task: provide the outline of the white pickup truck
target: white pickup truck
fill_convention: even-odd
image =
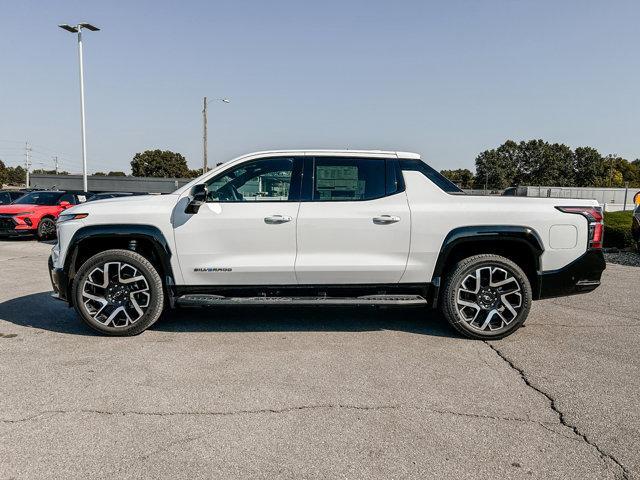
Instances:
[[[397,152],[336,150],[260,151],[223,164],[169,195],[124,197],[87,203],[68,209],[57,222],[58,243],[53,248],[49,266],[55,296],[70,303],[89,326],[106,335],[137,335],[156,321],[164,309],[178,306],[259,305],[423,305],[439,308],[450,324],[463,335],[479,339],[498,339],[515,331],[526,320],[532,300],[590,291],[598,286],[605,263],[602,252],[603,218],[596,201],[467,196],[413,153]]]

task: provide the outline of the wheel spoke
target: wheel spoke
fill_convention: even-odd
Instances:
[[[501,301],[504,306],[508,309],[515,319],[517,315],[517,311],[514,309],[520,307],[522,303],[522,295],[519,293],[512,293],[514,294],[506,295],[502,295],[501,297]],[[519,301],[517,305],[512,305],[507,299],[508,296],[517,296],[519,300]]]
[[[492,309],[487,315],[484,322],[480,328],[481,330],[485,330],[490,323],[494,316],[498,313],[496,309]]]

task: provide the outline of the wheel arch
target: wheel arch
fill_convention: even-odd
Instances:
[[[72,283],[77,271],[87,259],[99,252],[116,248],[126,249],[136,251],[152,262],[154,266],[158,269],[164,285],[168,288],[174,285],[174,275],[171,265],[171,250],[165,237],[157,227],[151,225],[135,224],[106,224],[85,226],[76,231],[69,244],[65,260],[64,269],[68,277],[68,289]]]
[[[34,225],[36,229],[40,226],[40,222],[45,219],[50,219],[54,221],[55,223],[56,219],[57,219],[55,215],[50,213],[46,213],[46,214],[29,216],[29,217],[34,223]]]
[[[539,235],[533,228],[525,226],[495,225],[480,225],[459,227],[450,231],[445,238],[435,265],[433,275],[433,283],[436,288],[434,303],[438,301],[438,294],[442,277],[450,267],[462,259],[476,254],[496,254],[512,260],[522,268],[530,281],[535,298],[538,291],[538,275],[541,270],[541,256],[544,251],[544,245]]]

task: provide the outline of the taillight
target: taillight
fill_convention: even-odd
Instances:
[[[588,246],[592,249],[601,249],[603,246],[603,236],[604,232],[603,215],[600,207],[555,207],[559,210],[566,213],[578,214],[584,216],[588,222]]]

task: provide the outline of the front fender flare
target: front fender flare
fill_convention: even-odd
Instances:
[[[70,241],[65,259],[64,270],[71,282],[75,273],[72,269],[75,262],[78,250],[82,243],[90,239],[101,238],[116,238],[143,239],[149,241],[153,246],[155,253],[160,260],[167,282],[174,283],[174,277],[170,260],[172,254],[168,243],[165,237],[157,227],[151,225],[137,224],[105,224],[103,225],[91,225],[83,227],[77,230]]]

